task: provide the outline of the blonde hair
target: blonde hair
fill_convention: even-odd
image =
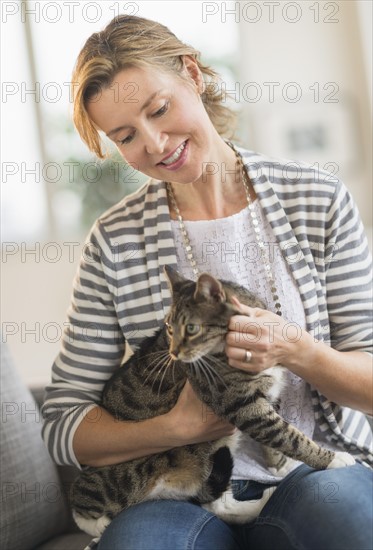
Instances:
[[[213,69],[202,64],[199,58],[201,54],[192,47],[182,42],[164,25],[141,17],[124,15],[115,18],[101,32],[95,33],[87,40],[78,57],[72,77],[74,94],[73,120],[79,134],[90,150],[102,159],[106,157],[102,150],[102,145],[99,133],[88,115],[86,107],[88,102],[102,90],[110,86],[118,72],[128,67],[156,67],[164,71],[172,72],[182,78],[183,56],[191,56],[196,62],[203,76],[205,89],[201,97],[206,110],[218,133],[223,137],[232,138],[236,124],[235,115],[224,103],[227,97],[219,84],[219,76]]]

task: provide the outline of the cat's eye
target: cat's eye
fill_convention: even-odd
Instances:
[[[171,325],[170,324],[166,322],[167,323],[165,323],[168,334],[171,335],[173,334],[173,330]]]
[[[201,329],[201,325],[195,324],[187,324],[185,328],[186,330],[186,334],[190,336],[191,336],[195,335],[199,333]]]

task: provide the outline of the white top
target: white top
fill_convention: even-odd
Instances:
[[[200,221],[184,221],[199,271],[206,271],[219,278],[235,282],[247,288],[261,299],[266,305],[268,309],[274,311],[273,297],[264,270],[264,265],[255,237],[248,209],[246,208],[240,212],[223,219]],[[257,199],[254,204],[261,230],[261,239],[265,244],[266,251],[269,256],[282,308],[283,318],[293,326],[285,336],[293,340],[295,327],[306,328],[306,322],[304,310],[297,285],[284,259],[272,229],[263,213]],[[309,385],[301,378],[286,370],[284,374],[285,384],[281,394],[280,415],[312,439],[315,426],[314,416]],[[260,445],[246,435],[243,435],[241,444],[235,457],[233,479],[253,479],[268,483],[279,479],[268,472]],[[195,279],[185,249],[178,221],[172,220],[172,228],[174,236],[179,270],[188,278]],[[294,468],[301,463],[294,461]]]

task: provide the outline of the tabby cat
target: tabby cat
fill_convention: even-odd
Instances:
[[[354,464],[354,459],[347,453],[339,452],[335,453],[321,448],[297,429],[283,420],[276,411],[275,403],[281,389],[282,367],[274,367],[254,375],[229,366],[223,350],[230,317],[238,311],[231,299],[234,295],[243,303],[252,307],[263,307],[262,303],[244,288],[230,282],[220,281],[205,273],[200,275],[196,282],[185,279],[168,266],[165,270],[171,289],[173,302],[164,326],[154,336],[147,338],[130,360],[114,374],[105,386],[102,404],[117,419],[125,421],[139,421],[167,413],[174,406],[187,378],[198,397],[218,415],[226,419],[239,428],[235,435],[215,441],[178,447],[161,453],[110,466],[84,468],[72,486],[71,497],[74,518],[79,527],[94,536],[100,535],[113,518],[122,510],[143,501],[157,499],[191,500],[202,505],[225,521],[239,523],[250,521],[256,517],[274,490],[268,487],[259,501],[238,502],[232,496],[228,486],[232,472],[234,451],[241,430],[262,444],[271,470],[283,476],[289,467],[284,455],[303,462],[317,469],[336,468]]]

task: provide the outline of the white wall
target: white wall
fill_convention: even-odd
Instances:
[[[273,155],[319,163],[320,167],[329,169],[338,168],[338,173],[352,192],[359,207],[363,220],[367,226],[372,226],[372,160],[371,107],[368,83],[371,79],[371,51],[367,51],[371,42],[372,30],[372,20],[367,20],[370,2],[358,3],[349,0],[337,2],[282,2],[260,3],[261,11],[252,8],[246,12],[242,11],[240,20],[241,34],[241,71],[243,83],[255,83],[247,88],[250,93],[243,97],[242,106],[246,123],[246,134],[252,148]],[[311,132],[319,130],[324,138],[324,147],[312,141],[294,148],[289,138],[290,132]],[[273,98],[268,97],[271,85],[273,90]],[[273,13],[268,8],[264,4],[272,4]],[[357,4],[363,4],[359,13]]]
[[[366,83],[369,91],[370,101],[370,113],[372,116],[373,103],[372,77],[373,59],[373,36],[372,32],[373,18],[373,2],[369,0],[356,0],[359,22],[359,26],[361,33],[361,39],[363,59],[365,67],[366,79]]]
[[[1,321],[2,341],[7,343],[16,365],[25,381],[30,385],[44,384],[49,380],[51,365],[59,350],[61,336],[70,299],[72,283],[83,245],[78,239],[70,244],[46,242],[27,244],[23,243],[3,245],[2,264],[2,292],[1,303],[2,317]]]

